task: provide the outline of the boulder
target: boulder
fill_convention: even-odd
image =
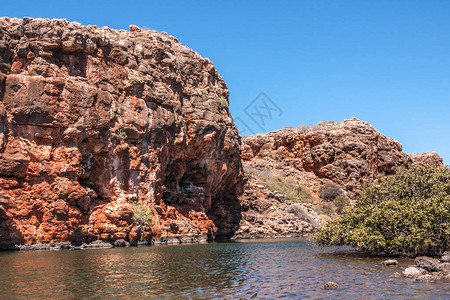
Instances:
[[[422,271],[419,269],[415,267],[407,267],[402,273],[403,276],[406,277],[411,278],[416,277],[422,274]]]
[[[324,289],[327,290],[335,289],[339,289],[340,287],[337,283],[333,282],[328,282],[324,285]]]
[[[131,244],[127,241],[123,239],[118,239],[120,240],[117,240],[114,242],[114,246],[117,247],[129,247],[130,245]]]
[[[445,262],[440,265],[440,270],[447,273],[450,273],[450,264],[449,262]]]
[[[386,266],[397,265],[398,265],[398,261],[394,259],[389,259],[382,262],[382,264]]]
[[[414,262],[416,267],[421,268],[427,271],[432,272],[436,272],[440,270],[440,267],[441,263],[438,259],[432,258],[425,256],[420,256],[422,257],[417,257]]]

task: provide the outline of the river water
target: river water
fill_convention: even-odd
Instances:
[[[407,298],[424,299],[450,299],[450,282],[434,283],[421,283],[402,278],[391,278],[391,274],[413,263],[411,259],[399,259],[399,266],[387,267],[380,264],[383,259],[358,255],[342,248],[320,248],[310,244],[306,239],[278,239],[274,240],[246,240],[235,242],[187,245],[65,251],[53,252],[0,252],[0,298],[26,299],[78,299],[105,298],[114,299],[145,298],[196,299],[201,298],[212,299],[235,298],[354,299],[403,299]],[[322,286],[330,280],[340,284],[340,289],[325,291]]]

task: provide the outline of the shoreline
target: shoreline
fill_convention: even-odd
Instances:
[[[38,251],[50,251],[73,250],[96,249],[121,248],[128,247],[155,246],[176,245],[199,244],[205,244],[215,242],[226,242],[244,240],[275,239],[308,237],[311,234],[288,234],[286,235],[278,235],[272,236],[268,235],[246,236],[241,236],[225,239],[211,240],[207,235],[185,236],[162,237],[144,241],[135,242],[131,242],[124,240],[119,240],[112,242],[98,240],[87,243],[83,242],[66,242],[44,243],[40,243],[24,245],[11,244],[9,245],[0,245],[0,252],[9,251],[25,252]]]
[[[66,242],[44,243],[40,243],[24,245],[0,245],[0,251],[17,251],[21,252],[36,251],[49,251],[72,250],[97,249],[118,248],[128,247],[151,246],[170,245],[193,244],[203,244],[208,243],[208,239],[207,235],[201,235],[197,236],[183,236],[163,237],[137,242],[131,242],[124,240],[119,240],[112,242],[98,240],[87,243],[83,242]]]

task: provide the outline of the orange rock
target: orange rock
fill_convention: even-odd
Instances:
[[[143,238],[148,239],[166,234],[173,229],[182,234],[200,234],[214,232],[223,237],[231,237],[239,220],[238,197],[242,189],[241,178],[240,139],[228,110],[223,109],[221,97],[228,98],[229,90],[211,62],[183,46],[174,37],[130,26],[131,33],[87,27],[74,23],[40,19],[27,19],[28,34],[22,38],[10,29],[23,26],[23,20],[0,18],[0,44],[8,45],[8,58],[1,62],[0,83],[0,128],[0,198],[1,212],[0,245],[12,244],[127,239],[132,240],[138,238],[128,201],[136,201],[146,206],[153,214],[152,226],[144,228]],[[180,68],[180,58],[184,67]]]

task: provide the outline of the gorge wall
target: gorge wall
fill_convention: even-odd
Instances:
[[[0,18],[0,244],[4,247],[23,244],[67,242],[77,243],[97,240],[112,241],[120,240],[134,241],[167,236],[200,236],[230,237],[237,228],[241,217],[237,197],[241,190],[240,138],[228,109],[228,88],[211,63],[167,34],[131,26],[129,31],[86,26],[61,20]],[[140,203],[149,209],[153,216],[152,224],[145,225],[142,232],[132,219],[133,212],[130,202]]]

